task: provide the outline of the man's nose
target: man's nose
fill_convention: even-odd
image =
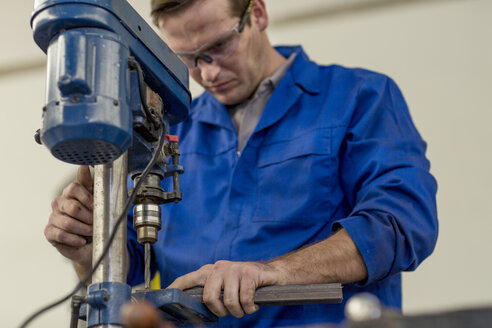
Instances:
[[[202,81],[211,83],[216,81],[221,69],[219,65],[217,63],[213,62],[209,63],[205,61],[201,60],[199,60],[197,64],[197,65],[200,70],[201,77]]]

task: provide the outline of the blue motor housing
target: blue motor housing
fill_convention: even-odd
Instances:
[[[166,125],[172,125],[180,122],[186,118],[191,100],[191,95],[188,89],[188,73],[187,68],[125,0],[35,0],[35,8],[31,20],[34,40],[48,56],[46,105],[43,110],[43,126],[40,132],[41,140],[56,158],[69,163],[85,165],[94,165],[112,162],[131,146],[136,132],[133,128],[142,123],[142,117],[146,117],[140,109],[130,108],[135,101],[129,98],[143,84],[158,94],[162,102],[162,118]],[[141,69],[143,80],[136,83],[130,77],[128,61],[130,55]]]
[[[132,119],[129,107],[129,80],[128,65],[129,49],[122,44],[118,35],[103,29],[91,28],[80,28],[62,32],[52,39],[48,49],[47,103],[44,111],[42,140],[56,158],[73,164],[96,165],[113,161],[131,146],[132,138]]]

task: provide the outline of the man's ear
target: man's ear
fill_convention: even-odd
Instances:
[[[268,15],[267,13],[265,4],[263,0],[254,0],[251,15],[251,20],[254,21],[255,25],[257,25],[260,31],[264,31],[267,28],[268,24]]]

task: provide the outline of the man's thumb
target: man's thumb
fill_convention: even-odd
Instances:
[[[90,170],[89,166],[79,166],[77,173],[77,182],[79,183],[86,188],[91,192],[93,192],[93,179]]]

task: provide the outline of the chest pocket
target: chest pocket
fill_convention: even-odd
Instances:
[[[282,222],[288,221],[311,225],[315,222],[321,223],[327,221],[336,207],[334,199],[339,198],[332,194],[340,189],[338,185],[338,157],[332,153],[332,128],[319,128],[287,140],[271,143],[261,147],[258,151],[258,160],[257,175],[258,193],[257,206],[253,218],[255,222],[267,221]]]

